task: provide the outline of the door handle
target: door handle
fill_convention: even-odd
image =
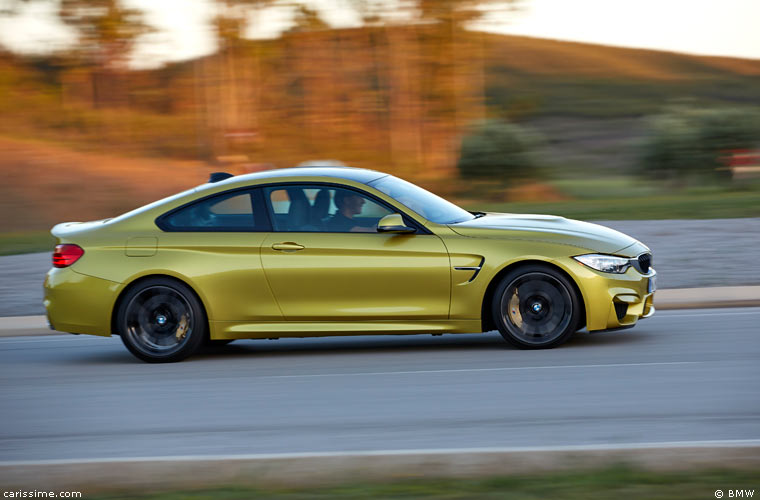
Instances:
[[[276,243],[272,245],[272,249],[279,251],[288,252],[293,252],[301,250],[305,248],[304,246],[293,242],[283,242],[281,243]]]

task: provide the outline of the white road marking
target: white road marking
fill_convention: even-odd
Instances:
[[[561,452],[636,450],[667,448],[689,448],[754,447],[760,446],[760,439],[739,439],[735,440],[684,441],[633,443],[589,444],[558,446],[513,447],[451,448],[376,450],[319,452],[270,453],[250,454],[153,456],[64,459],[9,461],[0,461],[0,467],[102,463],[137,462],[182,461],[258,460],[340,457],[380,456],[431,455],[489,453]]]
[[[72,336],[70,337],[51,336],[54,338],[28,338],[21,340],[16,340],[19,337],[11,337],[13,340],[0,339],[0,344],[36,343],[59,342],[70,342],[86,340],[103,339],[113,337],[104,337],[100,336],[83,334],[83,336],[79,337]]]
[[[601,364],[581,365],[550,365],[540,366],[506,367],[482,368],[460,369],[425,370],[403,371],[371,372],[357,372],[314,374],[267,375],[259,378],[273,378],[277,379],[288,378],[334,377],[361,376],[397,375],[416,374],[452,373],[473,372],[515,371],[524,370],[559,369],[592,368],[603,368],[628,367],[678,365],[684,365],[705,363],[708,361],[682,361],[678,362],[654,362],[632,363]]]

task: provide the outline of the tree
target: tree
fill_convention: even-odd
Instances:
[[[120,0],[60,0],[59,16],[62,21],[76,31],[78,41],[75,51],[85,63],[109,70],[117,71],[125,69],[137,38],[154,30],[146,21],[142,11],[124,6]]]
[[[502,181],[521,179],[529,179],[537,177],[539,162],[537,158],[537,151],[541,141],[540,136],[535,132],[515,124],[499,120],[490,120],[480,124],[469,134],[464,137],[462,141],[459,161],[457,166],[463,178],[483,180]]]
[[[328,23],[324,21],[316,10],[299,4],[294,6],[294,14],[293,27],[288,31],[293,32],[303,32],[316,31],[330,29],[330,27]]]
[[[217,9],[217,13],[213,20],[213,24],[215,28],[220,51],[225,49],[237,47],[241,45],[250,26],[250,20],[252,15],[259,11],[276,3],[276,0],[214,0]]]
[[[198,66],[199,71],[196,76],[196,86],[203,102],[202,108],[205,112],[201,119],[207,129],[206,133],[211,137],[211,149],[215,157],[235,155],[240,146],[227,139],[232,134],[243,134],[249,138],[245,148],[249,148],[253,142],[260,140],[259,122],[262,72],[261,63],[262,56],[258,46],[246,43],[245,36],[250,26],[251,16],[276,2],[272,0],[214,0],[217,12],[212,21],[216,32],[218,47],[217,54],[210,59],[202,61]]]
[[[485,119],[485,74],[483,39],[480,33],[468,30],[474,22],[482,19],[489,10],[511,8],[522,0],[410,0],[403,2],[375,2],[371,0],[353,0],[364,20],[385,24],[390,54],[390,144],[394,163],[409,162],[423,169],[415,177],[440,177],[457,162],[457,138],[469,123]]]
[[[648,137],[639,145],[639,173],[646,177],[668,182],[672,185],[684,185],[690,181],[707,182],[730,178],[731,173],[727,166],[727,160],[733,151],[755,147],[760,140],[760,130],[758,126],[758,116],[745,110],[724,109],[720,110],[709,110],[685,108],[675,108],[650,119]]]

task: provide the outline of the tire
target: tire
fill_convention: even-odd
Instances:
[[[144,361],[154,363],[179,361],[193,354],[207,337],[207,322],[204,310],[199,300],[188,286],[178,281],[165,278],[152,278],[141,282],[129,290],[120,303],[117,314],[117,329],[124,344],[133,355]]]
[[[505,340],[511,344],[523,349],[542,349],[555,347],[567,341],[578,328],[581,316],[580,302],[574,287],[567,277],[550,266],[537,264],[517,268],[510,272],[501,280],[492,298],[491,309],[494,323]]]

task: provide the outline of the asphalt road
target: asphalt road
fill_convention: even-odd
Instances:
[[[579,333],[567,346],[547,351],[519,351],[506,346],[496,333],[478,335],[361,337],[239,342],[178,364],[150,365],[138,361],[127,352],[118,338],[61,336],[0,339],[0,461],[87,458],[305,452],[613,444],[760,439],[760,308],[661,312],[628,331],[598,334]]]

